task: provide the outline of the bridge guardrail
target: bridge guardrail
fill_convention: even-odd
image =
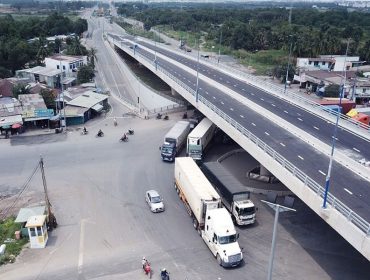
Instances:
[[[290,162],[277,152],[240,124],[201,95],[199,95],[199,101],[209,108],[226,121],[245,136],[257,146],[289,172],[322,198],[324,197],[325,189]],[[327,202],[335,209],[339,212],[368,236],[370,235],[370,223],[365,220],[342,202],[330,193],[328,193]],[[157,64],[157,69],[167,76],[191,94],[191,95],[195,96],[195,90],[194,90],[175,77],[165,69]],[[141,57],[151,63],[153,63],[153,61],[137,52],[134,54]]]
[[[235,74],[239,77],[254,82],[253,84],[257,87],[267,91],[279,93],[280,96],[287,95],[293,99],[294,99],[313,108],[316,108],[323,111],[328,114],[335,117],[337,116],[337,112],[329,109],[311,100],[299,95],[288,89],[284,93],[284,89],[272,83],[257,77],[226,65],[210,60],[202,59],[205,64],[211,64],[218,67]],[[356,120],[343,114],[340,114],[340,119],[344,120],[349,124],[366,131],[370,134],[370,125],[367,125]],[[172,50],[182,55],[183,55],[183,52],[179,50]],[[140,38],[142,40],[152,44],[150,40]],[[159,43],[158,46],[162,47]]]

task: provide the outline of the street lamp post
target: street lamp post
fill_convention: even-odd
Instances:
[[[155,56],[154,61],[156,71],[157,69],[157,51],[156,36],[156,32],[154,32],[154,36],[155,46]]]
[[[279,214],[281,212],[292,211],[296,212],[296,210],[292,208],[286,207],[278,204],[272,203],[264,200],[260,200],[266,204],[270,207],[275,210],[274,224],[273,229],[273,235],[272,240],[271,251],[269,260],[268,275],[267,279],[270,280],[272,279],[272,273],[274,257],[276,244],[277,227]]]
[[[220,39],[219,44],[218,59],[218,64],[220,60],[220,56],[221,52],[220,54],[221,49],[222,37],[222,26],[221,24],[220,31]]]
[[[328,170],[325,183],[325,190],[324,195],[323,204],[322,208],[326,209],[327,205],[327,200],[330,184],[330,180],[333,161],[334,156],[335,146],[337,136],[337,132],[340,115],[340,110],[342,102],[342,98],[344,94],[346,79],[346,64],[348,52],[349,44],[350,40],[348,39],[345,57],[343,70],[344,74],[343,82],[341,87],[339,91],[339,106],[336,117],[336,121],[334,129],[334,131],[332,139],[331,151],[329,163]]]
[[[198,42],[198,46],[197,59],[197,68],[196,83],[196,90],[195,94],[196,102],[197,104],[199,97],[198,90],[199,92],[199,37],[197,41]]]
[[[290,48],[289,52],[288,61],[287,67],[285,80],[284,91],[284,96],[286,93],[287,85],[288,81],[288,77],[290,64],[290,60],[292,48],[292,35],[289,35],[290,41]]]

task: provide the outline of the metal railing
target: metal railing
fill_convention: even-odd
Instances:
[[[288,96],[292,99],[316,109],[323,111],[323,112],[336,117],[337,112],[319,104],[296,93],[288,89],[286,91],[281,87],[277,85],[262,79],[251,74],[246,73],[235,68],[207,59],[202,59],[200,56],[200,60],[205,64],[209,64],[213,66],[217,66],[217,68],[221,68],[228,72],[233,74],[238,77],[247,81],[252,84],[256,87],[266,91],[273,94],[278,97],[283,99]],[[370,125],[365,124],[350,117],[344,114],[340,114],[340,119],[344,120],[349,124],[362,129],[369,133],[370,133]],[[189,55],[184,55],[184,52],[180,50],[174,50],[170,50],[188,58],[193,56]],[[166,48],[160,44],[156,45],[169,51],[170,48]],[[150,40],[140,38],[142,40],[152,44]],[[323,117],[317,114],[320,118]],[[314,110],[310,112],[315,113]]]
[[[216,114],[223,119],[246,137],[275,161],[292,175],[301,181],[306,186],[318,195],[323,198],[324,196],[325,189],[302,171],[269,146],[240,124],[201,95],[199,95],[199,101],[209,108]],[[361,217],[351,209],[330,193],[328,195],[327,202],[335,209],[348,219],[348,221],[356,226],[367,235],[370,235],[370,223]],[[193,96],[195,96],[195,91],[158,64],[157,65],[157,69],[168,77]],[[136,51],[134,55],[140,57],[151,63],[154,63],[149,58]]]

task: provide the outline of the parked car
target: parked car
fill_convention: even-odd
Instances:
[[[151,211],[154,213],[159,212],[163,212],[165,209],[162,197],[159,195],[157,191],[153,190],[150,190],[146,192],[146,194],[145,199],[149,206]]]

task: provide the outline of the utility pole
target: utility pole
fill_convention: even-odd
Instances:
[[[41,171],[42,178],[44,191],[45,196],[45,200],[47,211],[48,230],[52,231],[51,230],[57,227],[57,222],[55,217],[51,210],[51,204],[48,195],[47,186],[46,181],[44,168],[44,164],[42,156],[40,156],[39,166]]]

